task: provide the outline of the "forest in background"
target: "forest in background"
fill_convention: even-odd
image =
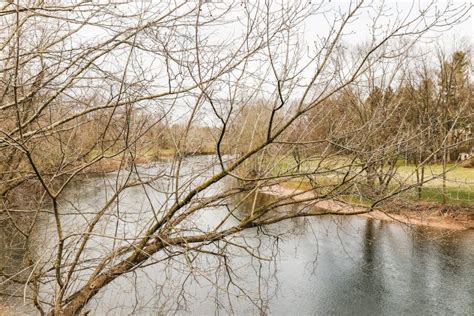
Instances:
[[[256,258],[253,245],[232,239],[241,232],[291,219],[327,215],[342,216],[395,211],[388,202],[402,208],[419,207],[418,201],[433,202],[444,210],[461,209],[471,221],[474,196],[473,145],[472,47],[469,41],[449,45],[436,43],[436,37],[468,19],[473,5],[433,2],[401,12],[389,4],[380,5],[374,1],[350,1],[336,8],[325,2],[246,1],[238,2],[177,1],[105,3],[85,1],[21,0],[0,3],[0,221],[18,235],[25,251],[21,273],[1,273],[1,284],[24,283],[23,297],[41,314],[71,315],[80,313],[96,294],[118,278],[173,257],[206,254],[221,260],[232,247],[240,247]],[[76,188],[98,177],[109,192],[90,209],[68,195],[74,189],[80,196],[92,188]],[[35,233],[43,217],[51,218],[53,248],[38,254],[30,248],[38,239]],[[238,212],[241,203],[273,188],[287,192],[262,205],[250,204],[243,215]],[[312,16],[329,22],[307,42],[302,31]],[[217,224],[201,226],[198,218],[221,206],[228,212]],[[370,36],[364,36],[356,43],[348,41],[352,28],[364,16]],[[137,210],[121,201],[131,190],[138,190],[146,203]],[[191,173],[184,167],[190,156],[207,155],[205,163],[197,164]],[[295,205],[292,213],[275,212],[280,206]],[[72,218],[78,220],[75,228],[65,224]],[[118,235],[120,225],[134,226]]]

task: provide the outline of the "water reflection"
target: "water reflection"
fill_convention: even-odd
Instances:
[[[169,314],[194,314],[205,315],[217,313],[256,314],[262,311],[274,315],[372,315],[376,314],[411,315],[450,314],[469,315],[474,313],[474,231],[457,232],[421,227],[408,228],[398,223],[391,223],[360,217],[326,217],[299,218],[276,224],[264,229],[253,229],[234,237],[236,241],[259,246],[257,255],[263,257],[275,257],[274,261],[259,261],[237,248],[230,250],[236,279],[254,297],[256,304],[252,304],[236,287],[228,286],[229,279],[222,267],[222,259],[199,254],[193,261],[194,274],[190,276],[188,263],[180,256],[117,280],[91,302],[89,309],[98,314],[125,315],[134,313],[141,315],[155,315],[159,312]],[[0,266],[14,274],[23,264],[25,250],[18,235],[6,226],[0,226]],[[78,205],[96,205],[106,195],[99,183],[94,189],[73,192]],[[239,205],[238,216],[244,216],[253,210],[253,205],[262,206],[274,202],[274,198],[260,194],[249,198]],[[123,196],[122,202],[129,206],[137,205],[140,198],[136,193]],[[216,221],[217,209],[202,214],[201,221]],[[50,225],[45,220],[43,235],[52,233]],[[175,285],[185,282],[186,294],[181,293],[181,288]],[[210,285],[209,279],[219,284],[220,288]],[[292,208],[280,211],[294,212],[298,206]],[[156,195],[151,198],[158,201],[163,198]]]
[[[2,315],[1,310],[7,306],[20,304],[21,302],[20,298],[23,294],[16,283],[11,281],[12,280],[19,281],[26,280],[29,272],[27,261],[27,244],[25,239],[17,228],[24,229],[25,227],[18,227],[24,219],[15,217],[14,219],[16,225],[13,225],[10,218],[5,218],[0,221],[0,291],[3,295],[0,294],[0,315]]]

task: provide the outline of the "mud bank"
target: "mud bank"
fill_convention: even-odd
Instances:
[[[306,203],[312,207],[326,210],[343,215],[355,215],[387,221],[399,222],[408,225],[417,225],[434,227],[455,230],[463,230],[474,229],[474,212],[466,208],[446,210],[446,206],[430,203],[415,203],[409,206],[398,203],[386,203],[382,207],[372,211],[368,206],[350,204],[346,202],[331,199],[316,201],[312,200],[314,196],[313,192],[289,188],[279,185],[266,187],[260,190],[261,193],[277,196],[280,198],[286,198],[303,203]]]

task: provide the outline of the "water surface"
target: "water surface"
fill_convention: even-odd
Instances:
[[[192,314],[196,315],[233,314],[246,315],[264,313],[275,315],[468,315],[474,314],[474,231],[453,231],[424,227],[412,227],[360,217],[324,217],[295,219],[273,225],[265,229],[252,229],[232,237],[232,242],[254,249],[253,256],[239,247],[227,246],[225,258],[190,251],[176,256],[117,279],[93,299],[87,309],[96,314],[123,315]],[[71,187],[63,204],[65,226],[72,230],[77,229],[87,219],[74,214],[72,206],[68,211],[68,202],[74,202],[75,206],[92,212],[112,190],[113,175],[108,179],[90,179]],[[138,187],[130,190],[120,198],[121,202],[117,210],[125,218],[112,226],[113,220],[102,224],[104,233],[112,231],[125,235],[141,230],[137,221],[144,224],[151,214],[145,211],[149,201]],[[10,227],[4,225],[0,230],[0,268],[10,271],[22,263],[24,248]],[[35,249],[29,249],[46,259],[47,245],[54,246],[54,227],[52,218],[45,218],[38,229],[37,236],[43,236],[44,244],[34,244]],[[219,220],[226,210],[218,207],[204,211],[194,222],[204,228]],[[96,238],[91,245],[90,256],[105,250],[113,244],[112,240]],[[166,196],[157,189],[148,191],[151,202],[158,205],[164,203]],[[204,157],[186,162],[184,170],[192,171]],[[164,254],[156,254],[155,260],[165,259]],[[166,188],[167,183],[156,183],[156,187]],[[209,250],[216,250],[215,245],[209,245]],[[225,262],[232,270],[226,269]],[[245,213],[245,203],[241,209]]]

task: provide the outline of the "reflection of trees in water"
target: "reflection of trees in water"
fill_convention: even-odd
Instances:
[[[414,258],[424,265],[429,261],[431,264],[430,268],[437,271],[431,271],[431,273],[435,272],[435,276],[443,276],[445,272],[449,272],[449,274],[458,273],[460,267],[457,261],[452,259],[461,257],[463,253],[461,248],[462,232],[450,232],[431,229],[424,227],[418,226],[413,228],[412,238],[413,244]],[[424,271],[426,275],[429,270],[425,269]],[[430,278],[434,277],[430,274]]]
[[[383,221],[379,221],[367,218],[364,227],[362,231],[361,246],[362,257],[357,268],[353,273],[354,278],[350,282],[351,286],[355,287],[359,292],[356,296],[361,304],[365,305],[370,310],[377,313],[382,313],[385,304],[386,296],[388,291],[386,287],[384,275],[385,271],[383,253],[383,240],[382,236],[386,230]],[[364,294],[369,292],[370,295]]]
[[[438,250],[434,252],[438,255],[436,259],[437,259],[438,268],[439,272],[442,277],[446,275],[446,271],[450,274],[459,274],[460,268],[461,268],[459,264],[456,260],[452,259],[462,257],[463,253],[461,246],[462,245],[460,237],[462,237],[462,234],[442,234],[439,238],[432,240],[433,246]]]
[[[7,302],[7,306],[16,306],[15,311],[22,315],[22,310],[26,313],[31,313],[31,305],[24,305],[24,298],[31,299],[30,294],[31,287],[37,286],[37,280],[32,275],[32,267],[39,269],[41,252],[45,251],[45,241],[44,237],[39,237],[38,232],[42,229],[38,227],[42,221],[42,216],[33,217],[30,215],[13,214],[7,218],[0,219],[0,301]],[[22,232],[28,236],[28,240],[22,233]],[[28,287],[24,287],[28,282]]]
[[[235,195],[232,201],[233,205],[230,209],[237,208],[236,216],[242,218],[256,212],[263,212],[262,219],[270,217],[276,213],[286,213],[297,214],[298,212],[311,206],[300,204],[291,204],[279,207],[274,207],[282,202],[279,198],[272,195],[256,191],[252,192],[248,192]],[[280,223],[279,228],[285,228],[282,233],[288,233],[290,232],[298,236],[306,233],[308,226],[308,219],[303,217],[295,217],[284,223]]]
[[[27,247],[26,240],[22,234],[16,229],[9,219],[0,220],[0,315],[2,315],[2,305],[11,306],[16,306],[23,303],[19,300],[23,295],[23,285],[26,281],[30,272],[29,269],[24,269],[28,266],[27,262]],[[16,312],[20,312],[19,308]]]
[[[370,279],[372,284],[376,284],[383,287],[383,281],[379,280],[383,275],[377,271],[379,267],[382,263],[380,260],[379,249],[379,242],[381,242],[379,238],[379,232],[382,227],[383,223],[382,221],[376,221],[370,218],[366,220],[364,233],[362,238],[363,248],[362,266],[361,268],[366,278]]]
[[[374,237],[374,222],[373,220],[369,218],[366,222],[364,235],[363,242],[363,255],[364,263],[365,263],[364,267],[369,267],[367,268],[363,268],[368,272],[372,271],[374,264],[375,243],[376,241]]]
[[[384,242],[380,238],[381,235],[387,231],[384,227],[384,222],[368,218],[365,223],[365,228],[362,240],[363,240],[363,271],[367,273],[372,273],[377,266],[381,264],[379,251],[379,243]]]
[[[284,259],[287,254],[287,243],[304,237],[308,232],[309,218],[296,217],[284,222],[277,223],[264,227],[256,227],[253,233],[247,232],[240,242],[239,249],[230,250],[230,248],[226,247],[228,259],[230,254],[236,254],[241,253],[242,247],[246,248],[246,256],[251,253],[250,261],[244,260],[238,264],[242,258],[233,264],[226,263],[226,269],[230,266],[242,266],[243,262],[246,268],[238,273],[243,273],[239,277],[244,277],[248,285],[253,283],[257,286],[246,291],[251,294],[254,304],[264,315],[268,309],[270,301],[277,298],[282,292],[278,277],[279,266],[283,263],[283,270],[286,264],[279,261],[282,248]],[[291,213],[295,214],[303,208],[308,207],[303,204],[291,204],[283,206],[275,207],[281,200],[274,196],[256,191],[236,194],[230,203],[228,210],[235,210],[234,215],[241,220],[252,213],[257,214],[262,213],[262,219],[273,216],[277,213]],[[221,276],[223,281],[227,279],[226,272]],[[298,248],[290,250],[297,252]]]
[[[26,265],[26,241],[25,239],[9,220],[5,220],[0,223],[0,270],[3,275],[9,275],[17,273],[20,270]]]
[[[457,300],[463,305],[466,303],[463,297],[461,288],[454,292],[447,289],[458,287],[456,286],[463,281],[458,279],[470,274],[465,272],[460,264],[462,262],[467,262],[470,260],[458,260],[463,257],[463,253],[469,253],[469,251],[463,250],[461,241],[464,236],[462,232],[450,232],[422,227],[413,227],[413,249],[412,262],[410,274],[411,280],[410,284],[412,291],[416,291],[423,300],[435,304],[432,297],[444,297],[453,302]],[[443,312],[449,312],[449,306],[441,306]]]

